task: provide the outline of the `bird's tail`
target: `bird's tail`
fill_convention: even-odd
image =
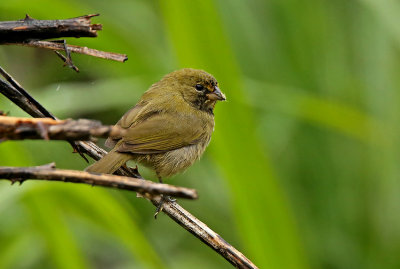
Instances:
[[[114,148],[106,155],[101,159],[95,163],[86,168],[85,171],[90,172],[104,173],[111,174],[114,172],[123,165],[131,158],[130,154],[122,153],[117,152]]]

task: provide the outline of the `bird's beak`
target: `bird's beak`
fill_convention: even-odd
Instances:
[[[214,91],[207,94],[206,95],[208,99],[214,101],[218,100],[222,101],[226,100],[226,97],[225,96],[216,85],[214,88]]]

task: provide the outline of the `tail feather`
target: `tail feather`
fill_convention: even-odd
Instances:
[[[93,172],[111,174],[116,171],[116,170],[127,162],[131,158],[130,154],[116,152],[114,149],[111,151],[101,159],[95,163],[86,168],[85,171],[89,172]]]

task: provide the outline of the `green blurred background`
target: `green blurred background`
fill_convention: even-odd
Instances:
[[[59,19],[94,13],[102,14],[91,21],[104,24],[97,38],[68,39],[68,43],[128,54],[129,60],[124,64],[82,55],[73,55],[74,62],[82,71],[78,74],[68,68],[51,51],[11,46],[0,46],[0,64],[10,73],[38,100],[59,118],[91,118],[112,125],[134,104],[148,87],[168,72],[184,67],[202,68],[216,76],[229,101],[217,105],[215,133],[205,156],[186,172],[167,181],[173,184],[196,188],[200,195],[199,201],[178,201],[262,268],[400,268],[400,251],[399,116],[400,2],[387,0],[312,0],[186,1],[182,0],[156,1],[43,0],[37,1],[14,0],[0,2],[0,20],[22,19],[26,13],[37,19]],[[26,182],[20,187],[0,181],[0,268],[231,268],[230,264],[164,215],[153,221],[154,206],[132,193],[80,185],[44,182]],[[14,141],[0,143],[0,165],[15,166],[39,165],[55,161],[58,168],[83,169],[87,164],[64,142]],[[7,99],[0,95],[0,109],[14,116],[28,116]],[[143,171],[147,178],[155,180],[154,174]]]

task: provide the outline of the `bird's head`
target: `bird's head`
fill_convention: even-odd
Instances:
[[[222,101],[226,100],[225,95],[219,90],[218,83],[214,77],[210,74],[202,70],[193,69],[189,68],[185,68],[173,72],[165,76],[162,81],[165,80],[174,85],[170,90],[177,91],[182,95],[183,99],[191,105],[199,109],[207,111],[212,113],[214,106],[217,101]]]

